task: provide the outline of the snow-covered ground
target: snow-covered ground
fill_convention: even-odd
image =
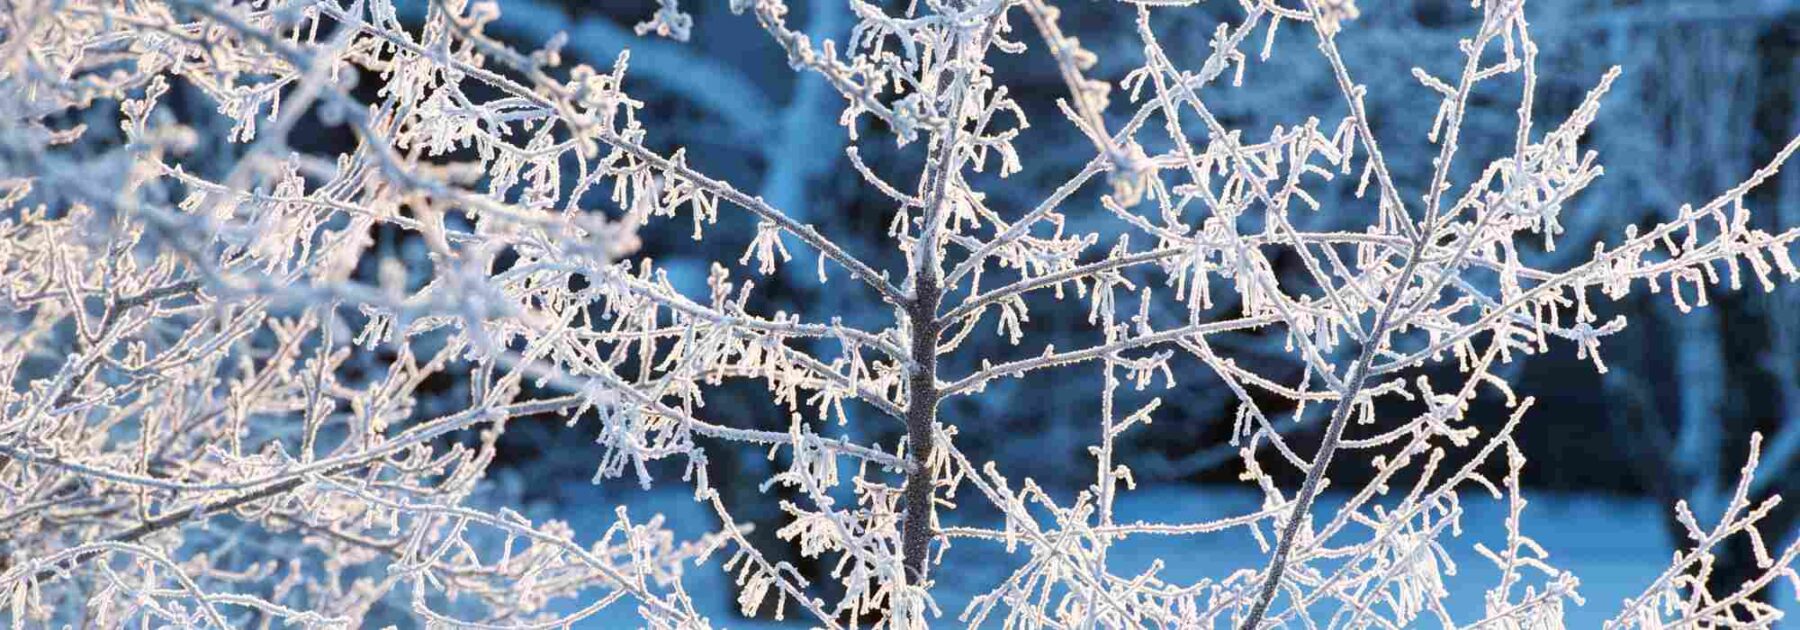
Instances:
[[[1624,599],[1637,595],[1666,566],[1674,550],[1661,524],[1660,507],[1646,500],[1594,495],[1571,495],[1528,491],[1529,505],[1523,514],[1523,529],[1550,553],[1549,563],[1576,573],[1587,605],[1569,608],[1565,623],[1570,628],[1598,628],[1617,611]],[[1182,584],[1261,564],[1266,558],[1246,529],[1201,536],[1133,538],[1114,547],[1109,556],[1118,572],[1142,571],[1155,557],[1165,560],[1164,580]],[[589,537],[605,530],[613,519],[612,505],[625,503],[636,520],[663,512],[681,536],[701,533],[696,525],[713,522],[710,513],[673,484],[650,492],[610,493],[597,486],[576,482],[561,485],[558,500],[533,511],[540,517],[552,509]],[[1445,580],[1450,590],[1449,610],[1460,623],[1481,618],[1483,592],[1497,581],[1498,570],[1474,550],[1478,541],[1494,549],[1504,549],[1506,504],[1467,492],[1462,534],[1445,542],[1458,574]],[[1120,521],[1192,522],[1248,513],[1260,507],[1258,495],[1232,488],[1166,485],[1142,488],[1120,495],[1117,512]],[[952,548],[946,568],[940,568],[934,594],[945,614],[940,620],[946,628],[964,625],[957,620],[970,598],[991,588],[1023,561],[994,544],[964,541]],[[793,627],[798,624],[744,620],[732,608],[728,577],[714,566],[693,568],[684,583],[715,626],[738,628]],[[636,627],[631,607],[622,603],[579,627],[606,628]],[[1329,513],[1342,496],[1321,496],[1320,513]],[[1792,594],[1781,594],[1783,607],[1793,612]],[[571,611],[577,602],[564,602]]]

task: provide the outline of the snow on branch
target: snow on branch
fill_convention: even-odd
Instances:
[[[1553,128],[1537,121],[1538,56],[1523,0],[1481,0],[1455,76],[1413,70],[1414,86],[1436,97],[1429,171],[1401,175],[1378,141],[1364,86],[1336,43],[1362,13],[1352,0],[1242,1],[1194,60],[1163,40],[1191,2],[1128,1],[1082,9],[1118,12],[1127,70],[1112,80],[1049,0],[927,0],[899,5],[846,0],[851,34],[841,42],[790,24],[783,0],[731,0],[732,20],[771,39],[794,71],[815,74],[839,97],[850,168],[837,173],[890,205],[880,252],[810,223],[824,209],[779,207],[691,164],[687,148],[655,146],[628,50],[605,69],[563,63],[568,38],[498,21],[502,11],[547,14],[536,1],[258,0],[10,3],[0,19],[0,465],[0,600],[13,624],[358,627],[396,617],[439,627],[566,628],[617,606],[659,629],[713,626],[686,582],[697,567],[730,572],[738,612],[831,627],[917,628],[952,623],[1039,627],[1559,627],[1580,583],[1522,528],[1524,458],[1513,431],[1545,414],[1497,369],[1518,355],[1571,350],[1603,371],[1607,338],[1627,325],[1593,308],[1643,285],[1689,310],[1717,287],[1800,279],[1790,252],[1800,226],[1773,233],[1752,223],[1752,190],[1774,178],[1800,141],[1714,199],[1611,243],[1567,243],[1565,213],[1603,214],[1578,194],[1603,173],[1583,139],[1618,72],[1609,73]],[[1756,593],[1793,572],[1800,546],[1771,551],[1758,526],[1779,499],[1751,496],[1758,464],[1759,436],[1735,493],[1718,516],[1675,507],[1691,538],[1613,627],[1761,626],[1781,618]],[[1124,442],[1172,414],[1156,394],[1204,369],[1228,391],[1234,430],[1216,447],[1264,497],[1259,508],[1201,523],[1130,520],[1116,505],[1137,484]],[[484,500],[508,425],[552,420],[595,437],[595,477],[685,488],[712,521],[680,528],[615,507],[605,531],[585,532]],[[1065,493],[1007,473],[957,430],[974,422],[951,399],[1007,396],[999,381],[1098,371],[1092,485]],[[1268,60],[1277,36],[1313,42],[1343,107],[1269,129],[1239,129],[1213,103],[1260,72],[1244,48],[1256,34]],[[1247,531],[1268,555],[1262,564],[1188,583],[1166,576],[1168,558],[1123,575],[1108,550],[1134,537],[1215,535]],[[1042,44],[1067,95],[1059,118],[1083,137],[1076,172],[1045,172],[1003,58]],[[654,80],[757,132],[789,130],[746,78],[706,65],[718,87],[682,74],[693,55],[659,40]],[[1508,505],[1505,539],[1473,543],[1501,573],[1477,619],[1449,610],[1466,490]],[[818,252],[820,281],[843,275],[877,315],[767,307],[768,277],[787,274],[795,246]],[[940,609],[937,577],[964,559],[952,543],[995,546],[1016,564],[959,612]],[[813,576],[767,552],[723,483],[758,488],[781,517],[774,535],[830,569]],[[1517,95],[1513,145],[1488,156],[1462,143],[1477,91]],[[691,232],[704,286],[642,250],[646,229]],[[1059,349],[1028,322],[1072,293],[1086,315],[1080,344]],[[1757,576],[1728,592],[1711,591],[1715,555],[1739,539],[1756,550]],[[922,145],[911,183],[864,159],[875,141]],[[637,30],[685,41],[698,27],[677,1],[662,0]],[[772,469],[759,480],[719,469],[713,453],[765,453]],[[759,428],[738,402],[757,392],[787,423]],[[993,193],[1022,173],[1044,186],[1016,205]],[[724,213],[747,237],[729,251],[707,240]],[[1316,452],[1300,449],[1287,433],[1305,425],[1324,429]],[[1333,483],[1333,464],[1369,466],[1366,481]],[[1557,268],[1535,251],[1592,251]],[[501,36],[508,29],[547,43],[522,51]],[[1505,414],[1497,430],[1470,422],[1474,413]],[[1347,498],[1321,513],[1326,488]]]

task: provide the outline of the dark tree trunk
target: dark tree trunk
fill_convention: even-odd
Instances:
[[[932,479],[928,465],[932,452],[936,412],[941,395],[936,382],[936,361],[938,334],[937,310],[941,299],[941,290],[935,273],[919,274],[913,302],[906,308],[911,332],[911,360],[914,365],[909,377],[909,394],[906,415],[909,460],[912,469],[908,473],[902,499],[904,518],[902,533],[902,555],[909,581],[916,583],[923,580],[931,535]]]

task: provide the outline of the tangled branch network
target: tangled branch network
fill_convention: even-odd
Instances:
[[[1800,278],[1788,249],[1800,233],[1753,230],[1745,198],[1800,147],[1798,138],[1740,184],[1658,226],[1624,227],[1605,243],[1558,243],[1563,212],[1590,212],[1576,197],[1602,170],[1580,144],[1616,72],[1559,120],[1541,121],[1533,105],[1538,63],[1523,0],[1476,0],[1457,75],[1413,74],[1440,101],[1428,136],[1438,152],[1430,173],[1392,173],[1336,36],[1359,16],[1352,0],[1238,0],[1235,20],[1217,24],[1208,56],[1183,69],[1159,41],[1158,25],[1193,2],[1126,0],[1108,6],[1141,42],[1141,64],[1115,84],[1090,78],[1097,57],[1063,32],[1050,0],[849,1],[852,36],[834,43],[790,25],[783,0],[729,0],[731,10],[841,95],[853,174],[891,207],[884,252],[859,252],[759,197],[691,167],[685,150],[651,146],[624,54],[607,70],[563,63],[564,37],[521,51],[486,33],[506,3],[436,0],[403,16],[392,0],[10,0],[0,15],[0,602],[13,627],[357,627],[394,614],[433,627],[556,628],[623,606],[656,629],[713,626],[682,579],[711,562],[733,575],[742,613],[837,627],[917,628],[942,624],[1062,628],[1559,627],[1579,584],[1520,529],[1522,454],[1511,433],[1533,407],[1494,370],[1518,354],[1573,350],[1603,372],[1607,336],[1625,325],[1590,306],[1644,288],[1704,306],[1709,286]],[[694,540],[618,507],[612,528],[593,533],[473,502],[510,421],[556,416],[600,436],[599,476],[683,486],[719,519]],[[1198,524],[1123,521],[1113,507],[1134,482],[1114,443],[1148,426],[1184,365],[1200,365],[1237,397],[1233,443],[1244,480],[1265,496],[1259,510]],[[1756,526],[1776,501],[1749,496],[1757,442],[1723,514],[1679,512],[1692,537],[1608,627],[1769,627],[1781,614],[1753,595],[1793,573],[1798,547],[1768,548]],[[983,396],[997,382],[1049,370],[1098,372],[1090,486],[1068,497],[1005,473],[960,443],[950,400]],[[1041,45],[1068,89],[1061,111],[1091,143],[1092,158],[1025,208],[994,203],[982,189],[1020,171],[1027,124],[994,61]],[[1273,130],[1236,130],[1208,105],[1256,71],[1256,40],[1314,42],[1344,109]],[[768,453],[779,469],[762,483],[783,489],[781,537],[829,569],[812,578],[756,546],[721,494],[707,456],[729,448]],[[1163,578],[1164,566],[1118,575],[1107,550],[1134,537],[1215,535],[1245,529],[1264,545],[1267,563],[1188,584]],[[1491,495],[1511,505],[1505,540],[1480,548],[1499,571],[1480,618],[1454,618],[1444,602],[1456,579],[1443,546],[1460,530],[1464,491]],[[682,287],[640,251],[639,229],[660,221],[690,221],[696,241],[722,221],[756,226],[749,250],[714,261],[703,288]],[[753,274],[810,273],[890,315],[855,326],[833,313],[763,313]],[[965,545],[1002,547],[1017,566],[961,611],[940,609],[932,587]],[[969,361],[1031,342],[1031,310],[1068,298],[1085,301],[1092,344]],[[1485,103],[1517,102],[1516,142],[1487,155],[1458,141],[1477,90]],[[706,396],[740,380],[759,384],[792,421],[786,429],[749,427]],[[1709,577],[1720,546],[1745,537],[1756,550],[1759,577],[1715,593]],[[1288,369],[1269,373],[1233,355],[1232,337],[1275,338]],[[916,148],[914,168],[883,172],[856,153],[871,140]],[[1314,510],[1334,464],[1368,468],[1331,513]],[[638,33],[686,39],[694,20],[666,0]],[[1593,253],[1568,268],[1537,268],[1534,252],[1573,245]],[[347,138],[343,153],[310,150],[296,129],[328,129]],[[1324,424],[1316,452],[1284,440],[1285,425]],[[1478,428],[1466,416],[1482,405],[1502,410],[1505,426]],[[1321,204],[1317,189],[1354,185],[1355,204]],[[466,385],[456,401],[421,394],[446,377]],[[888,439],[851,439],[846,426],[887,424]],[[792,269],[790,247],[816,251],[817,269]],[[1070,226],[1110,224],[1106,239]],[[1457,178],[1457,159],[1485,161]]]

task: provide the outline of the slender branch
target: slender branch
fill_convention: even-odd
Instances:
[[[943,387],[944,396],[955,396],[967,394],[977,390],[993,379],[1008,376],[1017,376],[1040,369],[1061,366],[1101,358],[1118,352],[1142,348],[1196,336],[1251,329],[1277,323],[1282,320],[1273,314],[1185,325],[1174,329],[1135,336],[1107,344],[989,366]]]
[[[1352,367],[1341,397],[1335,405],[1323,440],[1295,500],[1294,507],[1284,526],[1278,545],[1267,566],[1260,593],[1240,629],[1257,630],[1279,588],[1300,528],[1307,517],[1332,458],[1336,451],[1351,412],[1365,386],[1370,369],[1383,344],[1388,340],[1390,321],[1402,301],[1406,287],[1411,284],[1427,245],[1432,239],[1429,232],[1417,238],[1398,279],[1389,291],[1389,295],[1364,341],[1360,353]],[[1410,226],[1408,215],[1386,177],[1385,166],[1379,159],[1372,133],[1368,129],[1359,91],[1354,89],[1338,55],[1332,33],[1328,32],[1319,18],[1317,4],[1309,0],[1308,6],[1314,15],[1313,26],[1320,39],[1320,46],[1332,64],[1343,94],[1357,119],[1358,127],[1382,178],[1384,195],[1390,195],[1399,223]]]

